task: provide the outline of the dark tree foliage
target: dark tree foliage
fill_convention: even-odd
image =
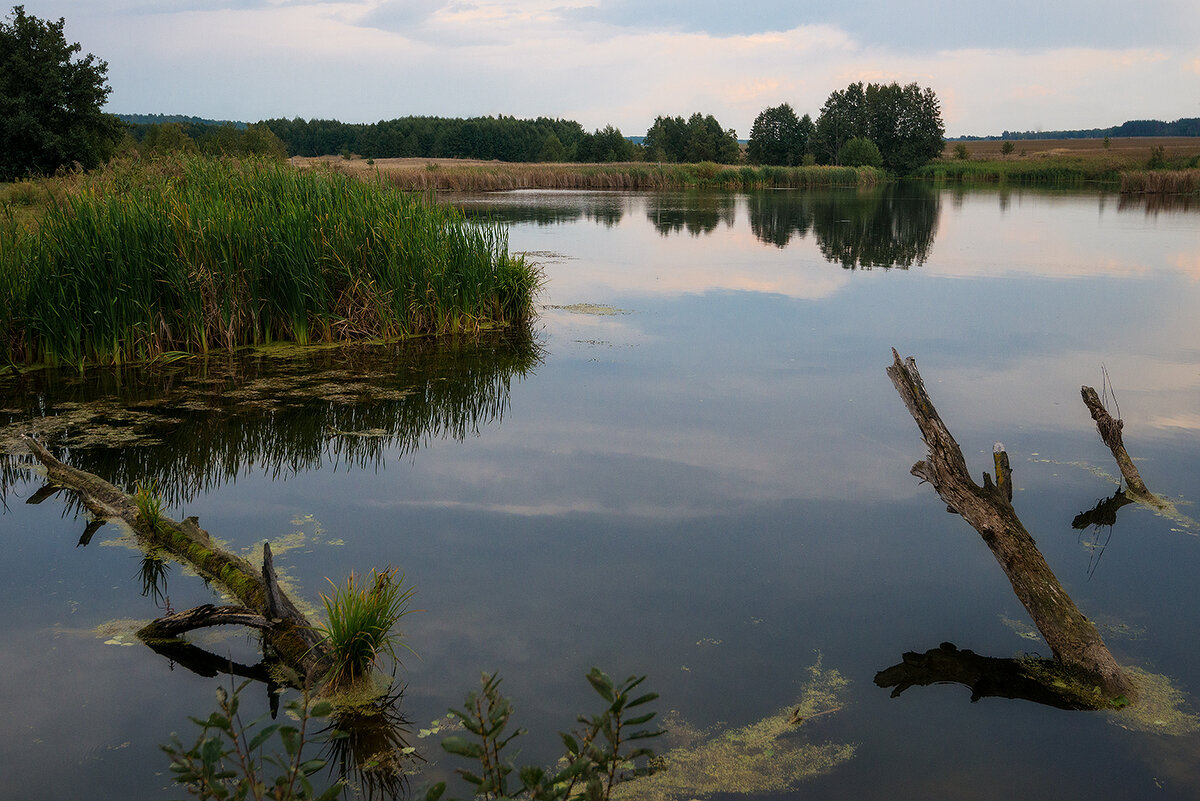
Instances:
[[[44,21],[27,14],[20,4],[0,24],[0,180],[9,180],[31,174],[46,174],[76,162],[88,169],[105,162],[124,133],[124,125],[115,117],[100,111],[111,89],[106,84],[107,63],[90,54],[79,59],[79,43],[68,44],[64,36],[64,20]]]
[[[984,140],[1007,139],[1027,140],[1093,138],[1116,137],[1167,137],[1200,136],[1200,118],[1182,118],[1171,122],[1156,120],[1129,120],[1117,126],[1102,128],[1044,131],[1030,131],[1018,132],[1005,130],[1000,136],[974,136],[960,137],[965,140]]]
[[[368,124],[349,124],[334,120],[272,119],[263,123],[283,141],[289,155],[316,156],[343,153],[372,158],[465,158],[513,162],[630,160],[636,156],[636,148],[611,126],[589,135],[576,121],[546,118],[523,119],[502,115],[498,117],[454,118],[428,117],[405,117]]]
[[[682,117],[658,117],[648,132],[643,143],[647,160],[686,163],[706,161],[718,163],[737,163],[740,159],[740,146],[734,129],[723,129],[712,115],[702,116],[698,111],[685,121]]]
[[[754,121],[750,134],[747,154],[750,162],[758,165],[794,166],[802,163],[805,154],[809,149],[809,141],[814,128],[811,118],[806,113],[803,118],[798,118],[790,105],[786,104],[764,109]]]
[[[839,156],[846,142],[857,137],[869,139],[878,147],[885,168],[898,174],[906,174],[941,154],[944,143],[944,127],[941,117],[939,101],[932,89],[923,89],[914,83],[901,87],[898,83],[865,85],[860,82],[834,92],[828,98],[817,121],[812,150],[820,163],[839,163]]]
[[[823,164],[836,164],[838,154],[846,142],[852,138],[868,136],[868,119],[864,87],[861,82],[849,85],[847,89],[834,91],[827,99],[817,120],[811,147],[817,162]]]
[[[879,168],[883,166],[883,158],[877,145],[869,139],[862,137],[856,137],[847,141],[842,147],[838,155],[838,160],[840,164],[854,167],[867,166]]]
[[[287,157],[285,144],[265,125],[260,123],[239,127],[233,123],[214,124],[203,122],[167,122],[159,124],[137,124],[129,126],[130,133],[137,145],[138,151],[144,154],[153,154],[187,152],[198,152],[208,155],[242,156],[253,155],[282,159]]]

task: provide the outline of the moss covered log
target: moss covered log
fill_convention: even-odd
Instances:
[[[45,468],[48,481],[76,493],[86,508],[97,518],[122,520],[132,528],[145,545],[163,550],[217,584],[241,604],[241,608],[211,607],[202,614],[203,607],[171,617],[176,619],[151,624],[138,633],[145,639],[172,637],[192,628],[229,623],[254,626],[263,630],[265,640],[283,662],[302,676],[322,677],[329,667],[328,647],[316,629],[278,586],[271,563],[269,546],[264,545],[264,568],[257,568],[248,561],[217,546],[194,516],[178,522],[161,515],[149,520],[134,498],[98,476],[64,464],[33,438],[24,437],[29,450]],[[211,618],[212,614],[224,615],[227,619]]]

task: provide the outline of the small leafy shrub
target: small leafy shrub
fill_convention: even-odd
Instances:
[[[618,684],[594,667],[586,678],[607,705],[600,715],[578,717],[581,728],[560,735],[566,751],[553,774],[533,765],[516,769],[517,781],[509,781],[514,767],[501,753],[511,741],[526,731],[522,729],[505,732],[514,710],[510,700],[499,693],[500,677],[483,673],[481,691],[468,693],[463,710],[450,710],[477,739],[458,736],[446,737],[441,744],[445,751],[479,762],[479,774],[463,768],[457,771],[473,789],[473,795],[489,801],[501,799],[528,799],[532,801],[570,801],[574,799],[609,801],[614,787],[624,780],[650,772],[648,761],[654,756],[651,749],[633,744],[661,735],[663,731],[636,728],[650,722],[656,712],[631,711],[658,698],[655,692],[633,697],[632,692],[646,677],[631,677]],[[445,790],[445,783],[439,783],[426,792],[425,801],[437,801]]]
[[[328,702],[320,702],[309,708],[307,690],[302,698],[288,703],[287,708],[298,718],[299,726],[270,724],[257,729],[263,718],[245,724],[238,716],[239,693],[250,682],[246,681],[231,693],[222,688],[217,691],[218,709],[206,719],[191,718],[201,731],[193,744],[186,748],[175,734],[162,749],[170,758],[170,770],[176,783],[185,785],[189,794],[201,799],[247,799],[279,801],[331,801],[341,793],[343,785],[340,780],[318,794],[309,777],[326,765],[323,759],[303,759],[309,721],[328,717],[333,708]],[[276,734],[283,747],[283,753],[262,754],[262,749],[272,738]]]
[[[955,159],[962,160],[967,160],[969,157],[969,151],[965,143],[959,142],[955,146],[953,151]]]
[[[848,140],[838,152],[838,160],[840,164],[853,167],[868,166],[879,168],[883,165],[882,156],[876,144],[869,139],[862,137],[855,137]]]
[[[702,181],[709,181],[716,177],[718,173],[722,170],[722,166],[710,161],[701,161],[695,165],[696,175]]]
[[[1160,169],[1165,168],[1166,164],[1165,155],[1165,147],[1161,145],[1152,147],[1151,154],[1146,166],[1147,169]]]
[[[1001,146],[1001,153],[1006,156],[1010,155],[1015,151],[1015,146],[1013,142],[1009,141],[1004,141]]]
[[[384,653],[395,659],[395,648],[400,636],[391,632],[401,617],[408,613],[407,605],[416,588],[403,588],[403,575],[392,567],[380,572],[372,570],[370,581],[362,581],[352,572],[343,586],[333,585],[332,595],[321,594],[328,622],[321,630],[330,645],[334,661],[329,679],[336,684],[350,683],[366,675]]]

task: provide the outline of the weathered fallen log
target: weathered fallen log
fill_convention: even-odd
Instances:
[[[329,665],[328,647],[314,626],[279,587],[273,568],[269,544],[264,544],[264,563],[261,571],[244,559],[217,547],[207,532],[200,528],[196,516],[178,522],[163,516],[152,522],[144,519],[132,497],[96,475],[65,465],[34,439],[24,436],[27,447],[45,468],[48,482],[75,492],[85,507],[97,518],[124,520],[147,545],[159,548],[186,563],[223,588],[240,603],[241,607],[216,607],[208,605],[155,621],[138,633],[143,640],[174,637],[193,628],[230,623],[253,626],[262,630],[265,642],[279,659],[303,677],[321,678]]]
[[[931,483],[947,506],[962,516],[983,538],[1007,576],[1016,595],[1026,609],[1057,661],[1094,681],[1108,699],[1133,699],[1137,691],[1111,654],[1094,625],[1079,610],[1058,581],[1015,512],[1005,490],[984,473],[982,487],[973,482],[959,446],[939,416],[926,391],[913,358],[902,360],[893,348],[894,363],[886,371],[920,429],[928,450],[928,458],[913,465],[912,474]]]

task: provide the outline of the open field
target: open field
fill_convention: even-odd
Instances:
[[[1003,141],[948,142],[942,158],[919,169],[915,176],[929,180],[971,183],[1065,186],[1095,184],[1118,188],[1125,192],[1168,194],[1194,193],[1200,185],[1200,138],[1176,137],[1113,138],[1106,149],[1102,140],[1013,140],[1013,152],[1007,156],[1002,153]],[[956,158],[955,153],[962,145],[967,149],[967,159]]]
[[[1168,161],[1175,159],[1190,159],[1200,155],[1200,137],[1128,137],[1110,139],[1109,147],[1105,148],[1101,139],[1005,140],[969,141],[960,143],[966,145],[970,160],[1010,159],[1041,159],[1060,156],[1107,159],[1114,157],[1143,165],[1149,160],[1155,147],[1162,147]],[[942,155],[943,159],[952,160],[955,148],[960,142],[948,141]],[[1006,156],[1002,154],[1003,141],[1011,141],[1014,146],[1013,154]]]

